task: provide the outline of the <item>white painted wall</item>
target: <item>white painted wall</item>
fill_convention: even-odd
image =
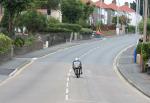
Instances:
[[[60,10],[51,10],[51,16],[55,18],[61,22],[62,22],[62,14]]]

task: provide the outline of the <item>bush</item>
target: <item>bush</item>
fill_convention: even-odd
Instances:
[[[18,37],[14,40],[14,43],[15,47],[19,47],[28,46],[32,45],[35,40],[36,39],[32,36],[30,36],[26,38]]]
[[[58,28],[62,28],[70,30],[73,32],[80,32],[80,31],[82,27],[81,26],[77,24],[73,24],[63,23],[58,23],[60,24],[56,24],[55,27]]]
[[[126,28],[128,28],[128,32],[131,33],[135,33],[135,26],[130,25]]]
[[[14,45],[17,47],[23,47],[25,44],[25,40],[20,37],[17,37],[14,41]]]
[[[2,33],[0,33],[0,54],[3,54],[8,52],[11,48],[12,44],[12,40],[7,36],[6,36]]]
[[[143,59],[144,63],[144,65],[145,65],[150,57],[150,42],[146,42],[148,43],[139,43],[137,46],[136,50],[138,54],[142,54]]]
[[[33,33],[36,32],[44,30],[47,26],[47,21],[46,16],[43,15],[35,11],[28,11],[26,12],[19,17],[17,18],[16,23],[17,25],[15,26],[21,27],[25,26],[29,32]]]
[[[82,34],[90,34],[94,31],[92,29],[86,28],[82,28],[80,32]]]
[[[56,19],[52,17],[49,17],[48,22],[49,25],[53,24],[60,23],[59,20]]]
[[[49,32],[56,33],[65,32],[63,33],[67,32],[65,33],[70,32],[71,32],[71,30],[63,28],[50,27],[46,29],[45,32]]]

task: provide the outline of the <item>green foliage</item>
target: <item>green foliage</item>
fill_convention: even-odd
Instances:
[[[14,40],[14,43],[15,47],[19,47],[28,46],[32,45],[35,40],[35,39],[32,35],[26,38],[18,37]]]
[[[0,33],[0,54],[3,54],[8,52],[11,48],[12,44],[12,40],[7,36],[6,36],[2,33]]]
[[[88,28],[82,28],[80,32],[80,33],[85,34],[92,34],[93,30]]]
[[[87,21],[81,18],[80,18],[78,22],[77,23],[83,27],[85,28],[89,28],[90,26],[87,22]]]
[[[35,40],[34,36],[30,36],[25,39],[25,44],[24,45],[28,46],[32,45]]]
[[[51,25],[51,24],[55,24],[59,23],[59,20],[56,19],[52,17],[48,18],[48,24]]]
[[[82,27],[81,26],[77,24],[72,24],[64,23],[61,23],[54,25],[58,28],[62,28],[70,30],[73,32],[80,32],[80,31]]]
[[[128,32],[131,33],[135,33],[135,26],[130,25],[126,28],[128,28]]]
[[[16,18],[17,27],[21,27],[25,26],[30,34],[31,33],[32,33],[43,30],[47,27],[47,20],[45,16],[41,14],[36,12],[37,11],[27,11],[27,12],[23,14],[19,17],[18,18],[17,20]]]
[[[75,23],[82,17],[83,9],[83,4],[79,1],[81,0],[62,0],[61,8],[63,16],[63,22],[71,23]]]
[[[84,4],[83,5],[83,10],[82,17],[80,17],[84,20],[87,20],[89,18],[90,14],[92,14],[94,10],[94,7],[92,5]]]
[[[144,60],[144,64],[146,64],[146,63],[150,57],[150,42],[145,42],[147,43],[139,43],[137,46],[136,50],[138,54],[142,54],[143,60]]]
[[[57,9],[59,6],[60,0],[47,0],[47,7],[50,9]]]
[[[33,1],[34,0],[1,0],[0,2],[4,8],[6,13],[7,10],[8,15],[8,19],[7,16],[3,16],[7,18],[4,18],[4,20],[8,20],[8,24],[7,29],[8,30],[10,35],[15,34],[13,33],[14,31],[14,20],[19,14],[20,13],[24,10],[26,10],[28,7],[29,9],[29,7]]]
[[[150,35],[150,18],[148,18],[147,25],[147,35]],[[142,20],[139,25],[140,32],[143,33],[144,23]]]
[[[20,37],[17,37],[14,41],[14,45],[17,47],[23,47],[25,44],[25,40]]]
[[[39,9],[47,9],[47,0],[35,0],[34,3],[35,7]]]
[[[50,27],[46,29],[45,32],[58,33],[63,32],[61,33],[65,32],[63,33],[71,32],[71,30],[64,28],[51,27]]]

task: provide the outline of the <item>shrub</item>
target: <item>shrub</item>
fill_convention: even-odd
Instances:
[[[32,45],[35,40],[36,39],[32,36],[31,36],[25,39],[25,45],[28,46]]]
[[[21,37],[17,37],[14,41],[14,45],[17,47],[23,47],[25,44],[25,40],[22,38]]]
[[[32,45],[35,40],[36,39],[32,36],[30,36],[26,38],[18,37],[14,40],[14,45],[17,47],[29,46]]]
[[[130,25],[126,28],[128,28],[128,32],[131,33],[135,33],[135,26]]]
[[[64,28],[72,31],[73,32],[80,32],[80,31],[82,27],[81,26],[77,24],[72,24],[64,23],[61,23],[54,25],[58,28]]]
[[[92,29],[86,28],[82,28],[80,32],[82,34],[90,34],[94,31]]]
[[[0,33],[0,54],[3,54],[8,52],[11,48],[12,44],[12,40],[7,36],[6,36],[2,33]]]
[[[46,29],[45,32],[47,32],[58,33],[63,32],[71,32],[71,30],[64,28],[58,28],[54,27],[50,27]]]
[[[56,19],[52,17],[49,17],[48,19],[48,23],[49,25],[53,24],[60,23],[59,20]]]
[[[150,42],[146,42],[148,43],[139,43],[137,46],[136,50],[138,54],[142,54],[143,59],[144,63],[144,68],[146,63],[147,63],[148,59],[150,59]],[[145,69],[146,69],[146,68],[145,67]]]

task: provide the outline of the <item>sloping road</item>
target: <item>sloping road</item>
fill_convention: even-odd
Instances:
[[[136,43],[138,37],[134,35],[130,36],[125,36],[110,38],[105,39],[107,40],[102,40],[85,44],[60,51],[56,53],[40,59],[36,60],[30,65],[24,69],[21,73],[14,78],[8,81],[0,87],[0,103],[150,103],[150,101],[129,87],[123,82],[119,78],[113,69],[113,62],[115,57],[119,51],[132,44]],[[80,57],[83,63],[83,74],[81,78],[77,79],[71,70],[72,60],[76,57]]]

